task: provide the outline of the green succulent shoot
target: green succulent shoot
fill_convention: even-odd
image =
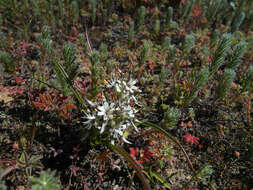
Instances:
[[[96,0],[90,0],[92,11],[92,17],[91,15],[92,22],[94,25],[96,18]]]
[[[75,47],[74,44],[70,43],[65,43],[62,50],[63,52],[63,56],[65,63],[64,62],[63,66],[68,75],[70,80],[73,81],[75,77],[77,74],[77,72],[79,65],[76,61],[75,51]]]
[[[245,14],[242,10],[238,15],[237,14],[233,22],[232,23],[231,27],[231,31],[234,32],[239,30],[239,28],[243,22],[245,18]]]
[[[243,91],[251,91],[252,93],[253,89],[253,66],[251,65],[245,75],[242,81],[242,87]]]
[[[219,29],[215,29],[213,33],[211,38],[210,47],[211,49],[215,47],[217,44],[219,40],[220,32],[220,30]]]
[[[209,22],[212,22],[215,16],[221,5],[222,1],[223,0],[212,0],[214,1],[209,1],[211,2],[209,8],[208,12],[209,14],[207,18],[208,18]]]
[[[194,35],[186,35],[185,40],[183,47],[185,53],[189,54],[195,43],[195,39]]]
[[[182,17],[184,21],[184,23],[188,21],[189,20],[193,9],[196,2],[196,0],[191,0],[193,1],[187,1],[186,6],[184,8]]]
[[[227,64],[226,62],[226,66],[227,68],[236,69],[239,65],[241,60],[247,48],[247,43],[245,42],[241,42],[237,44],[236,44],[234,48],[233,47],[233,51],[229,54]]]
[[[99,72],[100,74],[99,69],[99,64],[98,66],[100,59],[100,55],[99,51],[98,51],[95,50],[91,52],[89,56],[89,59],[91,63],[92,82],[91,93],[93,97],[97,95],[97,93],[99,90],[98,86],[97,84],[100,77]]]
[[[144,23],[145,15],[145,8],[146,7],[142,6],[138,9],[138,15],[137,24],[138,22],[137,26],[137,30],[139,33],[142,28]]]
[[[129,26],[128,41],[128,45],[131,46],[132,46],[134,39],[134,22],[130,22]]]
[[[196,77],[194,81],[194,84],[190,90],[189,94],[186,96],[185,100],[185,104],[187,105],[191,103],[197,96],[198,93],[206,83],[208,81],[209,71],[207,68],[203,68],[205,69],[202,69]]]
[[[160,31],[160,21],[158,17],[155,22],[154,28],[154,32],[155,36],[158,36]]]
[[[171,45],[171,38],[167,36],[166,36],[163,41],[162,46],[163,51],[164,50],[168,50],[170,45]]]
[[[32,190],[60,190],[60,185],[57,178],[55,176],[56,172],[54,171],[46,170],[48,171],[42,171],[39,177],[34,177],[32,176],[30,177],[32,185]]]
[[[210,76],[211,77],[213,76],[216,71],[220,68],[220,66],[224,64],[224,60],[231,45],[232,41],[233,38],[231,34],[226,33],[224,34],[223,34],[222,38],[219,43],[218,48],[216,49],[214,57],[212,62],[209,68]]]
[[[226,69],[224,72],[223,76],[222,76],[216,89],[216,93],[215,95],[216,99],[220,98],[223,99],[227,96],[226,95],[230,89],[231,87],[232,82],[233,82],[236,75],[235,71],[231,69]]]
[[[0,63],[1,61],[4,65],[5,70],[10,73],[11,73],[15,71],[15,64],[14,60],[11,55],[7,52],[3,51],[0,51]]]
[[[164,24],[164,31],[167,31],[170,27],[170,25],[173,19],[173,8],[172,7],[168,7],[166,18],[166,20]]]
[[[173,108],[169,108],[167,111],[166,113],[165,111],[164,118],[164,122],[166,129],[174,128],[178,122],[179,119],[181,115],[181,113],[179,109],[175,108],[171,107]]]
[[[78,1],[72,1],[71,4],[71,13],[73,21],[74,22],[76,23],[78,21],[79,15],[79,8]]]
[[[151,41],[149,41],[145,40],[143,46],[140,57],[140,61],[142,65],[147,59],[149,55],[151,47]]]

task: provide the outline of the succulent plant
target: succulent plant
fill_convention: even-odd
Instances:
[[[228,57],[228,61],[226,63],[226,67],[229,68],[233,69],[235,70],[239,65],[245,51],[246,51],[247,47],[247,43],[245,42],[241,42],[237,44],[236,44],[231,53],[230,53]]]
[[[235,71],[231,69],[226,69],[224,72],[224,73],[219,82],[219,84],[216,89],[216,96],[215,94],[216,99],[219,98],[224,99],[226,96],[228,91],[230,90],[231,86],[232,83],[236,75]]]
[[[194,81],[194,84],[190,90],[190,92],[185,98],[185,104],[187,105],[191,103],[196,97],[198,93],[206,83],[208,80],[209,72],[207,68],[203,68],[205,69],[202,69],[196,77]]]
[[[166,111],[168,112],[165,112],[164,117],[164,122],[166,129],[174,128],[176,125],[178,121],[181,114],[180,110],[176,108],[172,108],[174,107],[170,108]]]
[[[32,190],[60,190],[60,185],[57,178],[55,176],[56,172],[54,171],[46,170],[48,171],[43,171],[41,172],[39,177],[34,177],[32,176],[30,177],[32,185]]]
[[[231,31],[234,32],[238,30],[239,30],[239,28],[243,22],[245,18],[245,14],[242,10],[238,15],[237,14],[231,26]]]
[[[224,34],[223,34],[222,38],[219,43],[218,48],[216,49],[214,57],[212,62],[209,68],[210,76],[211,77],[213,76],[215,72],[219,69],[222,64],[224,64],[224,60],[230,47],[232,42],[232,38],[233,38],[231,34],[226,34],[228,33]]]
[[[166,20],[164,24],[164,31],[167,31],[170,27],[170,25],[173,19],[173,8],[172,7],[168,7],[167,11]]]
[[[128,41],[128,45],[131,46],[134,40],[134,22],[130,22],[129,26]]]

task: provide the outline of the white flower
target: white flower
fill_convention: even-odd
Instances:
[[[103,122],[102,127],[99,127],[100,131],[100,135],[101,134],[105,131],[105,127],[108,123],[108,121],[104,121],[106,122]]]
[[[93,115],[86,113],[85,114],[86,116],[82,118],[84,118],[88,120],[93,120],[97,118]]]
[[[112,128],[111,131],[113,135],[113,139],[111,141],[112,144],[114,144],[116,138],[117,140],[121,138],[122,138],[123,141],[129,144],[133,144],[125,138],[124,133],[128,128],[129,125],[127,124],[120,124],[120,126],[115,128]]]
[[[122,81],[118,80],[119,79],[115,79],[111,81],[110,84],[106,85],[107,88],[110,88],[115,87],[115,88],[118,93],[122,91],[122,86],[123,88],[122,83]]]
[[[84,112],[85,116],[83,118],[87,120],[88,121],[83,122],[83,124],[87,125],[88,130],[92,125],[91,125],[93,120],[97,119],[96,118],[95,116],[88,113]]]
[[[138,131],[137,127],[134,122],[138,121],[135,114],[139,111],[133,107],[133,101],[137,105],[139,105],[134,95],[135,92],[140,92],[139,88],[136,86],[137,80],[133,80],[131,79],[127,82],[120,80],[116,78],[106,83],[104,90],[102,92],[102,100],[103,104],[94,103],[90,100],[86,100],[87,104],[88,104],[90,109],[86,110],[87,113],[84,112],[85,116],[82,118],[86,119],[84,124],[89,127],[94,127],[100,131],[100,135],[106,131],[106,133],[110,139],[112,144],[116,143],[120,140],[122,140],[126,143],[132,144],[127,139],[125,135],[127,130],[134,128],[134,130]],[[115,94],[114,98],[110,98],[111,92]],[[108,89],[110,93],[106,93]]]
[[[128,81],[127,85],[125,81],[123,81],[123,85],[124,84],[126,90],[130,92],[130,93],[134,93],[134,91],[139,91],[139,88],[136,86],[135,85],[137,82],[137,80],[134,80],[130,79],[130,81]]]
[[[109,104],[106,100],[103,105],[98,107],[97,109],[99,110],[97,114],[97,116],[103,116],[103,122],[102,127],[99,127],[100,131],[100,133],[103,133],[105,129],[105,127],[108,123],[109,119],[112,119],[113,117],[113,113],[115,110],[115,104],[113,103]]]
[[[108,121],[110,117],[114,116],[113,115],[114,110],[115,111],[114,103],[109,104],[106,100],[103,105],[98,107],[97,109],[99,110],[97,114],[98,116],[102,116],[104,117],[104,121]]]

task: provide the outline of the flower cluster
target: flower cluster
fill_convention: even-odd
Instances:
[[[83,118],[87,121],[83,122],[87,128],[95,127],[102,133],[107,133],[113,145],[121,139],[126,143],[130,143],[127,139],[127,135],[129,130],[133,127],[137,132],[138,130],[134,122],[138,121],[135,114],[139,111],[135,108],[136,105],[140,106],[136,100],[135,93],[140,91],[136,85],[136,80],[129,80],[128,82],[117,79],[115,79],[109,82],[106,81],[101,94],[101,101],[97,103],[87,100],[89,107],[84,113],[85,115]]]

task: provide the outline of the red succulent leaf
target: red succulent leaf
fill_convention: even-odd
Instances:
[[[187,132],[185,136],[182,137],[187,141],[185,142],[190,142],[191,145],[194,143],[198,144],[199,142],[198,143],[199,139],[200,138],[193,136],[192,136],[188,133]]]
[[[154,68],[154,65],[155,63],[151,61],[148,62],[149,69],[153,72]]]
[[[145,162],[142,160],[136,160],[137,163],[141,165],[141,164]]]
[[[70,36],[69,39],[70,42],[73,42],[77,40],[78,38],[74,36]]]
[[[39,96],[41,100],[41,101],[43,104],[47,104],[47,101],[44,95],[43,94],[39,94]]]
[[[34,106],[40,109],[43,107],[45,107],[45,105],[43,103],[39,102],[33,102]]]
[[[150,162],[151,160],[152,162],[151,157],[152,157],[154,153],[149,151],[149,147],[147,145],[144,151],[144,158],[145,160]]]
[[[130,152],[130,155],[134,158],[136,158],[137,154],[138,156],[139,150],[138,148],[134,149],[135,148],[129,148]]]

